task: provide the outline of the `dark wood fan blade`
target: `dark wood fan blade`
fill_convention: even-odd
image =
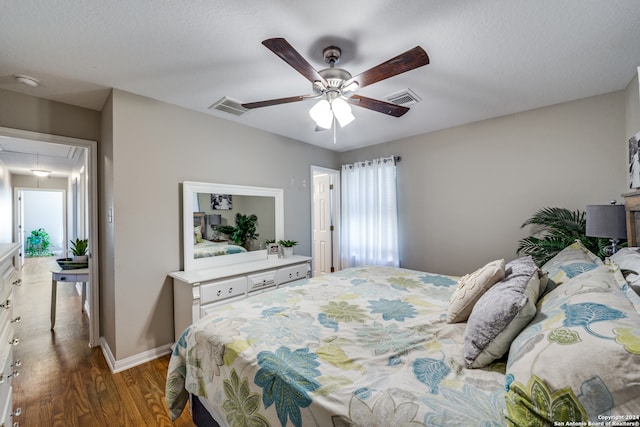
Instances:
[[[262,44],[269,49],[311,82],[319,81],[326,85],[327,83],[325,79],[283,38],[272,38],[263,41]]]
[[[410,110],[409,108],[395,104],[354,94],[347,100],[353,105],[361,107],[396,117],[400,117]]]
[[[418,46],[405,52],[358,75],[347,81],[343,86],[347,86],[354,81],[358,82],[359,88],[363,87],[414,69],[425,65],[429,64],[429,57],[422,47]]]
[[[241,104],[243,108],[251,109],[270,106],[288,103],[301,101],[310,97],[308,96],[294,96],[290,97],[261,101]]]

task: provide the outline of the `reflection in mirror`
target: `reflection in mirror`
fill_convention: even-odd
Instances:
[[[185,271],[231,264],[257,259],[266,258],[265,242],[282,239],[283,231],[283,189],[191,182],[183,182],[183,215],[184,267]]]
[[[194,227],[201,227],[194,233],[197,240],[194,254],[195,258],[228,254],[261,249],[265,249],[264,240],[275,240],[275,201],[273,197],[258,196],[224,195],[209,193],[196,193],[197,204],[194,208]],[[233,202],[223,204],[219,204],[220,199]]]

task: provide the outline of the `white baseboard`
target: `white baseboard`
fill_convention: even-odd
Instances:
[[[100,342],[103,354],[112,373],[117,373],[156,359],[170,353],[172,344],[167,344],[163,346],[143,352],[120,360],[116,360],[111,351],[108,344],[102,336]]]

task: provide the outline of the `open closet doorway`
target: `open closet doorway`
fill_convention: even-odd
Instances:
[[[312,226],[312,260],[313,276],[331,273],[340,270],[339,261],[339,184],[340,171],[311,165],[311,171],[313,192],[312,197],[312,216],[311,220]]]
[[[0,135],[4,145],[14,145],[16,153],[15,162],[19,162],[20,147],[38,144],[43,144],[54,149],[53,151],[79,151],[82,159],[82,164],[70,174],[64,185],[66,189],[64,198],[66,231],[61,248],[63,256],[69,248],[68,241],[77,237],[88,239],[88,250],[89,258],[87,299],[86,303],[89,326],[89,346],[94,347],[100,345],[99,302],[99,258],[97,202],[98,198],[97,183],[97,142],[93,141],[15,129],[0,127]],[[24,223],[24,216],[20,209],[20,204],[14,199],[13,213],[14,241],[23,240],[32,230],[17,228]],[[14,198],[20,190],[25,190],[19,184],[13,183]],[[12,167],[6,160],[7,167]]]

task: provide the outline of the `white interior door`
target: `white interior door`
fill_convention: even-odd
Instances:
[[[312,252],[314,276],[333,272],[339,269],[337,265],[338,256],[337,225],[337,193],[338,171],[321,168],[312,167],[313,196],[312,219],[312,237],[313,245]]]

